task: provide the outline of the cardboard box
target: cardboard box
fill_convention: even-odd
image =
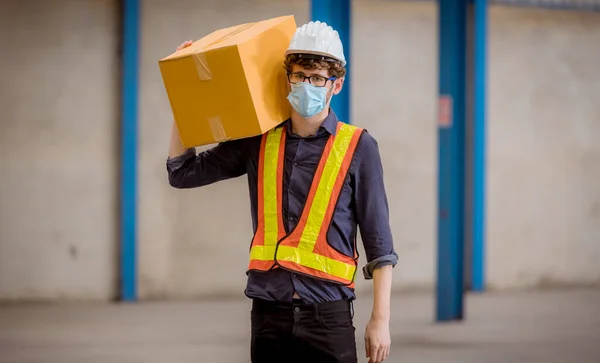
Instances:
[[[297,27],[293,16],[283,16],[263,21],[244,24],[216,31],[195,42],[189,47],[176,52],[158,62],[174,117],[178,127],[183,146],[187,148],[258,135],[266,132],[290,117],[291,110],[287,97],[288,93],[285,70],[283,68],[284,54]]]

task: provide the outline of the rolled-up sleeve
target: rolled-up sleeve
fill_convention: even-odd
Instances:
[[[368,263],[362,268],[365,279],[372,279],[373,271],[384,266],[390,265],[395,266],[398,261],[398,256],[394,249],[389,219],[389,210],[383,175],[383,169],[377,142],[370,134],[365,131],[358,145],[355,157],[356,164],[355,179],[355,211]]]
[[[185,153],[180,156],[172,158],[167,158],[166,165],[168,175],[169,183],[172,187],[184,189],[198,187],[208,185],[223,180],[240,176],[246,173],[245,160],[247,154],[244,149],[242,140],[221,143],[211,149],[201,152],[196,155],[195,149],[188,149]]]

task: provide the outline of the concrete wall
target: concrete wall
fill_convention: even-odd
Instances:
[[[117,9],[110,0],[85,1],[71,0],[67,1],[1,1],[0,6],[0,125],[0,299],[108,299],[114,295],[116,283],[117,162],[118,32]]]
[[[23,5],[1,5],[0,46],[16,50],[2,59],[1,140],[0,218],[0,298],[108,298],[116,292],[118,99],[116,50],[118,46],[116,8],[110,1],[61,1],[32,11]],[[600,74],[597,70],[600,47],[600,14],[548,11],[536,9],[495,8],[491,11],[490,40],[488,255],[488,275],[491,288],[513,288],[552,284],[600,284],[600,142]],[[140,294],[143,298],[176,298],[215,294],[242,295],[251,233],[247,185],[244,177],[193,190],[176,190],[168,187],[165,166],[172,117],[157,63],[185,39],[196,39],[217,28],[292,13],[300,25],[308,20],[308,1],[247,0],[243,1],[144,0],[142,10],[140,109],[139,272]],[[396,248],[401,256],[393,284],[399,289],[432,288],[435,276],[437,151],[436,139],[437,55],[437,12],[434,2],[356,1],[354,14],[352,111],[354,123],[367,128],[378,140],[383,160]],[[40,52],[26,41],[43,38],[43,58],[31,56]],[[357,286],[361,291],[371,285],[360,277]]]
[[[489,262],[488,269],[491,286],[496,288],[600,283],[600,70],[600,13],[583,13],[501,8],[493,10],[491,17],[489,139],[489,211],[488,220]]]
[[[399,255],[399,263],[394,271],[394,286],[405,288],[431,288],[435,274],[436,216],[437,131],[436,127],[437,73],[437,6],[433,3],[406,3],[387,1],[366,2],[358,0],[354,14],[353,71],[354,81],[352,98],[354,123],[365,127],[378,141],[384,169],[384,175],[389,202],[391,223],[396,249]],[[361,280],[357,287],[361,288],[372,283]]]

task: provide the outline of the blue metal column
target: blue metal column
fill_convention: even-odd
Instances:
[[[351,123],[350,95],[351,97],[351,77],[350,73],[351,61],[350,57],[351,53],[351,14],[352,0],[311,0],[311,18],[314,22],[318,20],[326,23],[339,32],[344,49],[344,53],[347,63],[346,67],[347,73],[345,78],[343,90],[336,96],[332,98],[331,106],[337,115],[339,120],[347,123]]]
[[[487,0],[474,0],[474,52],[475,56],[474,63],[474,85],[473,89],[474,95],[473,129],[472,172],[472,223],[471,227],[472,243],[471,290],[476,291],[483,291],[485,287],[485,206],[486,142],[486,104],[487,26]]]
[[[439,0],[439,108],[438,203],[438,239],[436,321],[459,320],[463,318],[463,287],[464,219],[464,186],[465,152],[464,148],[465,114],[466,36],[466,24],[467,0]]]
[[[120,216],[121,220],[120,231],[120,299],[126,301],[137,301],[137,248],[136,239],[137,217],[137,151],[138,97],[138,66],[139,44],[139,0],[123,0],[122,27],[122,78],[121,125],[121,171]]]

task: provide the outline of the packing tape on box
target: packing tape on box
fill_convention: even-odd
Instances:
[[[239,26],[234,29],[230,32],[224,35],[220,38],[208,44],[203,48],[206,49],[212,46],[221,42],[226,39],[231,37],[241,32],[246,30],[256,24],[256,22],[250,22],[252,23],[247,23]]]
[[[193,58],[195,63],[199,78],[202,81],[204,81],[212,79],[212,73],[209,67],[207,62],[205,53],[202,53],[208,48],[247,29],[256,24],[256,21],[251,23],[247,23],[235,28],[235,29],[216,40],[208,44],[201,49],[199,53],[194,53]]]
[[[204,81],[212,79],[212,73],[209,67],[208,66],[208,62],[206,61],[206,57],[204,53],[197,53],[193,55],[194,63],[195,61],[196,68],[200,81]]]
[[[214,140],[217,142],[226,141],[228,138],[224,130],[221,120],[221,118],[217,116],[218,117],[213,117],[208,119],[209,124],[213,135]]]

